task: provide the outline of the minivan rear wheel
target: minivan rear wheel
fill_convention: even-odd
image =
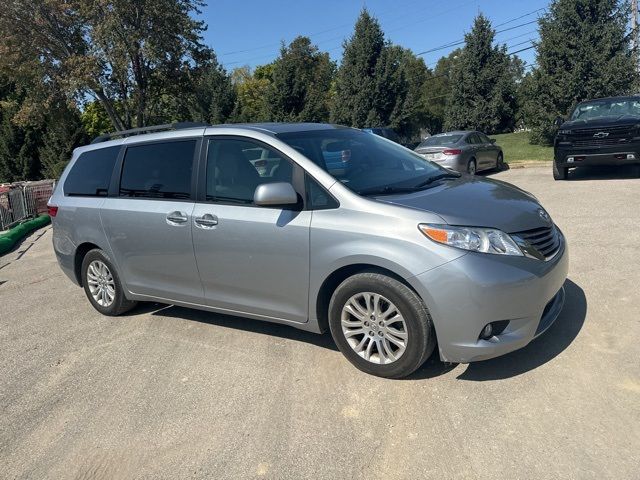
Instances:
[[[352,364],[364,372],[385,378],[400,378],[410,374],[420,367],[433,351],[435,346],[435,335],[429,313],[425,305],[415,292],[398,280],[379,273],[360,273],[346,279],[336,289],[331,299],[329,307],[329,326],[336,345]]]
[[[82,284],[88,299],[94,308],[104,315],[111,316],[116,316],[124,313],[134,307],[137,303],[126,298],[115,267],[107,254],[103,251],[99,249],[92,249],[85,256],[82,263]]]

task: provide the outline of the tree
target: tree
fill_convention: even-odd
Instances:
[[[380,84],[376,82],[376,68],[385,46],[384,35],[378,21],[369,14],[367,10],[363,9],[355,25],[354,34],[343,44],[344,50],[342,60],[336,76],[335,87],[336,93],[333,101],[331,115],[334,122],[341,123],[356,127],[379,126],[384,120],[377,110],[376,105],[379,100],[378,88]]]
[[[525,91],[524,114],[526,123],[532,130],[531,140],[536,143],[551,144],[555,131],[552,120],[557,116],[565,116],[576,103],[588,99],[625,94],[632,91],[637,80],[635,63],[626,34],[627,4],[618,0],[553,0],[548,8],[548,12],[539,20],[539,41],[536,45],[536,61],[538,66],[523,85]]]
[[[195,121],[216,124],[225,123],[232,115],[236,101],[236,90],[233,85],[231,76],[225,70],[217,61],[215,55],[211,55],[210,59],[195,75],[192,99],[190,102],[190,118]]]
[[[106,112],[99,101],[93,101],[84,105],[84,107],[80,115],[80,120],[85,131],[88,137],[92,139],[98,136],[109,132],[113,130],[113,127],[109,118]],[[114,108],[118,111],[118,105],[115,103]]]
[[[269,78],[269,69],[258,67],[252,73],[250,67],[246,66],[235,69],[232,73],[231,77],[236,90],[236,103],[231,117],[234,122],[260,122],[269,120],[269,114],[266,102],[266,98],[271,82]]]
[[[335,67],[328,54],[319,52],[317,47],[313,45],[308,37],[298,36],[287,46],[282,46],[279,57],[273,62],[270,74],[271,82],[267,92],[267,106],[270,119],[276,121],[292,121],[325,122],[329,117],[329,106],[331,82]]]
[[[40,160],[38,154],[38,149],[40,138],[41,124],[30,124],[17,122],[16,117],[25,102],[26,91],[17,88],[14,82],[10,81],[4,77],[0,77],[0,182],[9,182],[28,179],[36,179],[41,178],[40,171]]]
[[[405,137],[410,137],[421,120],[417,106],[420,88],[426,76],[426,66],[408,50],[385,41],[379,22],[364,8],[355,24],[354,33],[344,44],[343,58],[335,79],[335,92],[333,96],[331,117],[333,121],[357,127],[392,127]]]
[[[419,100],[421,109],[425,118],[425,124],[429,131],[433,134],[442,132],[443,130],[447,108],[447,103],[451,88],[451,75],[454,64],[461,54],[461,49],[456,49],[446,56],[439,59],[433,71],[427,71],[426,78],[423,83]]]
[[[42,144],[38,150],[38,156],[42,167],[41,175],[46,178],[59,178],[61,174],[71,157],[74,148],[87,143],[89,139],[84,129],[79,112],[75,109],[71,109],[64,103],[51,111],[47,117],[46,128],[42,135]]]
[[[79,0],[6,0],[0,13],[0,67],[19,83],[31,82],[39,86],[24,107],[42,102],[48,103],[61,92],[81,104],[90,96],[100,101],[115,129],[119,130],[164,120],[168,116],[164,109],[181,96],[191,78],[191,72],[210,56],[209,50],[202,45],[201,35],[205,28],[204,23],[192,17],[202,5],[201,0],[98,0],[90,2]]]
[[[506,46],[493,46],[495,34],[490,22],[484,15],[480,14],[475,19],[471,32],[465,35],[465,44],[451,72],[451,91],[448,99],[445,129],[475,129],[490,133],[511,131],[514,127],[517,107],[517,71],[506,51]]]

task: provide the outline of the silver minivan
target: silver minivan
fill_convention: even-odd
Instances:
[[[50,200],[54,248],[59,264],[72,281],[83,287],[92,306],[104,315],[119,315],[141,301],[159,302],[286,324],[320,334],[329,329],[339,349],[356,367],[371,374],[393,378],[404,377],[419,368],[437,346],[440,359],[447,362],[470,362],[495,357],[525,346],[553,323],[562,308],[568,265],[567,246],[563,235],[533,195],[507,183],[454,173],[389,140],[355,129],[325,124],[272,124],[188,127],[174,124],[150,133],[131,131],[97,138],[91,145],[76,149]],[[328,162],[337,146],[340,152],[340,162]]]

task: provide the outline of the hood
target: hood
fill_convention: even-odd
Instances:
[[[446,180],[428,189],[405,194],[379,196],[374,198],[379,201],[431,212],[441,217],[450,225],[496,228],[509,233],[550,226],[550,220],[546,220],[541,213],[545,211],[532,195],[513,185],[501,181],[464,175],[459,178]]]
[[[592,128],[629,125],[630,126],[640,124],[640,117],[632,115],[619,115],[617,116],[609,116],[583,120],[576,120],[564,122],[559,128],[563,130],[569,130],[579,128]]]

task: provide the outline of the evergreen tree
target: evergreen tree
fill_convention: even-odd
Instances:
[[[506,132],[513,129],[517,107],[517,98],[516,94],[518,78],[514,75],[517,70],[513,68],[512,61],[506,51],[506,46],[493,46],[495,34],[490,22],[483,14],[476,16],[471,32],[465,35],[465,43],[451,73],[451,89],[445,121],[445,129],[475,129],[490,133]]]
[[[37,152],[41,165],[41,176],[48,178],[59,178],[64,168],[72,156],[73,149],[86,143],[90,140],[85,131],[78,111],[63,104],[53,108],[47,118],[47,127],[42,136],[42,144]]]
[[[631,93],[637,79],[634,60],[626,34],[627,3],[617,0],[553,0],[548,8],[548,12],[539,21],[540,40],[537,44],[537,67],[523,86],[525,93],[524,111],[526,123],[532,130],[532,141],[536,143],[551,143],[554,135],[553,119],[557,116],[565,116],[577,102],[594,98]]]
[[[344,44],[344,50],[342,60],[336,76],[335,87],[335,96],[333,100],[331,116],[334,122],[362,128],[369,126],[383,126],[384,120],[376,108],[381,99],[378,90],[380,84],[376,78],[376,73],[380,73],[380,68],[376,68],[385,47],[384,35],[378,21],[374,18],[364,9],[356,22],[354,33]]]
[[[31,180],[42,178],[40,170],[40,162],[38,154],[41,127],[40,123],[21,123],[17,121],[18,113],[24,110],[25,99],[26,95],[24,91],[17,89],[15,83],[0,77],[0,182],[9,182],[21,180]]]
[[[211,52],[211,57],[207,63],[201,67],[193,83],[193,91],[189,117],[194,121],[205,122],[212,124],[218,124],[227,122],[233,112],[236,100],[236,91],[233,85],[231,77],[221,65],[217,61],[216,57]]]
[[[446,56],[439,59],[433,71],[428,70],[426,76],[425,80],[422,86],[419,101],[420,105],[419,109],[423,112],[425,126],[432,135],[443,131],[447,107],[447,103],[451,88],[451,75],[453,70],[453,66],[461,54],[461,49],[456,49]]]
[[[292,121],[325,122],[329,117],[329,95],[334,68],[328,54],[319,52],[316,46],[312,45],[308,37],[299,36],[292,41],[289,46],[283,46],[279,56],[272,65],[271,82],[267,96],[267,106],[270,118],[275,121]]]

